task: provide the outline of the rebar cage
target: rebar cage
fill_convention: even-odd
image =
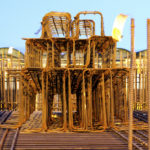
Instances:
[[[61,128],[65,131],[69,129],[70,131],[91,130],[101,130],[114,125],[115,121],[115,118],[120,119],[125,123],[128,119],[128,93],[129,71],[129,60],[130,56],[129,53],[121,53],[119,59],[120,63],[118,64],[116,45],[116,41],[110,36],[104,36],[103,17],[99,11],[91,12],[85,11],[77,14],[74,20],[71,20],[71,16],[69,13],[51,12],[44,16],[42,22],[42,34],[40,38],[23,38],[26,40],[25,67],[20,70],[19,75],[19,79],[20,101],[18,107],[20,114],[20,125],[27,120],[32,112],[36,110],[42,110],[42,129],[46,130],[49,129],[57,129]],[[96,23],[91,19],[84,19],[80,20],[80,15],[83,15],[89,14],[100,15],[100,35],[95,35]]]

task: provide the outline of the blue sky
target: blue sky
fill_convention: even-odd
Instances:
[[[133,18],[135,19],[135,51],[146,49],[147,45],[147,25],[146,21],[149,16],[150,19],[150,0],[0,0],[0,17],[1,21],[0,22],[0,47],[9,47],[11,46],[20,50],[23,52],[25,51],[25,41],[22,40],[23,37],[29,38],[34,37],[40,37],[41,32],[37,35],[33,34],[40,28],[40,23],[44,15],[49,12],[52,11],[68,12],[72,15],[72,19],[80,11],[99,11],[103,14],[104,20],[104,25],[105,35],[110,36],[112,32],[112,28],[115,17],[121,13],[125,14],[129,16],[125,24],[123,34],[123,38],[119,43],[118,41],[117,47],[121,47],[130,50],[130,19]],[[97,26],[96,29],[99,30],[99,26]]]

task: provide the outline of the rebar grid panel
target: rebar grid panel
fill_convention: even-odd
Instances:
[[[94,116],[92,117],[90,111],[91,113],[90,98],[90,94],[89,96],[87,92],[84,95],[84,91],[88,91],[93,88],[90,88],[88,83],[87,82],[90,76],[89,75],[83,80],[83,72],[82,68],[79,72],[79,69],[77,70],[74,69],[69,71],[71,75],[71,79],[69,79],[69,73],[68,75],[68,79],[65,81],[69,82],[66,85],[66,89],[72,93],[70,94],[62,90],[61,92],[63,96],[63,92],[66,96],[67,94],[68,99],[65,100],[61,99],[62,102],[63,100],[63,116],[65,118],[66,115],[69,116],[66,118],[69,118],[67,122],[64,119],[64,123],[62,122],[65,126],[70,119],[69,127],[70,130],[75,130],[81,128],[85,130],[91,128],[94,124],[94,129],[96,124],[95,124],[98,120],[97,121],[98,118],[103,122],[101,119],[105,119],[106,118],[108,126],[109,124],[110,126],[110,119],[109,121],[110,116],[110,112],[111,108],[109,103],[113,103],[108,101],[110,101],[110,92],[105,95],[109,95],[109,97],[106,96],[106,100],[109,102],[105,105],[103,102],[104,100],[104,93],[101,93],[97,98],[93,99],[92,105],[94,106],[98,104],[100,106],[101,110],[99,108],[94,108],[92,109],[96,111]],[[59,85],[59,79],[57,78],[62,78],[63,74],[63,73],[60,75],[54,71],[53,71],[48,75],[50,76],[51,75],[48,80],[44,82],[49,81],[49,83],[43,83],[48,85],[50,91],[47,94],[51,91],[52,93],[51,95],[52,99],[48,99],[48,103],[52,103],[54,97],[52,96],[61,91],[58,91],[62,88],[58,87]],[[73,109],[73,104],[71,103],[72,99],[68,98],[74,93],[81,97],[79,102],[77,99],[77,109],[78,111],[74,114],[70,109]],[[102,73],[102,70],[99,70],[99,73],[98,72],[98,70],[96,74],[91,73],[94,75],[92,81],[94,87],[98,94],[99,90],[96,90],[99,86],[98,82],[100,78],[101,77],[97,74]],[[50,114],[48,114],[55,108],[52,108],[52,104],[48,104],[44,107],[43,106],[43,115]],[[96,118],[94,118],[94,122],[92,124],[92,119],[87,122],[86,120],[86,116],[89,116],[89,118],[94,117],[96,114]],[[103,99],[101,103],[103,103],[103,105],[102,109],[100,104],[99,103],[98,97],[103,97]],[[47,126],[51,126],[54,122],[52,119],[51,121],[47,122]],[[46,107],[48,106],[50,110],[48,111],[49,113],[45,113],[44,114],[45,108]],[[57,72],[63,72],[68,73],[67,69],[66,71],[61,69],[59,71],[57,68]],[[68,110],[69,108],[69,113],[67,114],[65,112],[64,108],[67,107]],[[108,73],[105,73],[106,76],[105,81],[108,77]],[[90,68],[87,72],[86,70],[86,75],[89,71],[90,73]],[[82,96],[81,91],[83,94],[84,98],[83,100]],[[101,117],[97,114],[100,114],[97,112],[100,112]],[[82,101],[82,105],[78,103],[80,103],[81,100]],[[86,102],[87,100],[86,104],[84,99],[87,99]],[[68,106],[64,106],[65,105],[67,104],[68,102]],[[106,110],[107,112],[107,116],[105,116],[106,114]],[[73,124],[71,120],[75,120],[73,122]],[[86,81],[85,83],[82,81]],[[51,84],[51,88],[50,86],[49,84]],[[108,86],[106,83],[106,87]],[[102,89],[103,85],[101,85]],[[124,74],[125,73],[121,74],[124,75]],[[44,79],[46,79],[45,76]],[[94,95],[97,96],[97,94]],[[47,128],[48,127],[44,128],[47,129]],[[97,78],[96,80],[94,79]],[[46,95],[46,90],[45,93]],[[77,122],[79,121],[80,123]]]
[[[100,35],[103,36],[104,36],[104,28],[103,21],[103,17],[102,13],[101,13],[98,11],[81,11],[83,12],[79,12],[75,17],[75,19],[77,26],[76,24],[77,28],[77,34],[79,34],[79,25],[80,15],[83,15],[81,14],[85,15],[90,14],[95,14],[93,15],[97,14],[100,15],[101,21],[100,30],[101,28]],[[78,37],[78,36],[77,35],[77,37]]]
[[[3,110],[17,110],[18,108],[18,103],[20,98],[19,91],[20,73],[19,73],[21,69],[24,65],[24,55],[20,52],[14,48],[11,54],[8,53],[9,49],[7,48],[1,48],[0,51],[0,62],[1,66],[0,75],[0,109]]]
[[[136,64],[137,68],[136,66],[135,82],[135,96],[136,100],[134,106],[135,110],[147,111],[147,97],[146,99],[147,91],[147,65],[146,67],[147,61],[147,51],[145,50],[146,51],[137,52],[136,55]]]
[[[4,94],[5,96],[5,109],[10,110],[18,110],[21,99],[19,90],[20,86],[19,83],[20,85],[20,70],[16,70],[12,69],[13,70],[8,69],[10,70],[7,70],[7,75],[5,81],[5,88],[4,86],[5,90]]]
[[[115,43],[111,37],[101,37],[93,36],[92,38],[86,39],[73,40],[71,39],[59,39],[55,38],[49,39],[25,39],[27,40],[26,45],[27,49],[26,54],[26,67],[40,68],[42,66],[45,67],[45,65],[43,66],[43,62],[42,60],[46,59],[46,68],[57,67],[74,67],[85,67],[92,68],[96,65],[98,60],[96,60],[101,58],[97,54],[97,59],[95,57],[97,53],[100,53],[102,57],[102,61],[100,67],[98,64],[98,68],[112,68],[113,60],[114,51]],[[62,60],[63,56],[64,54],[67,58],[67,65],[64,65]],[[79,56],[81,51],[82,55],[82,56],[78,58],[78,54]],[[42,52],[39,52],[38,48],[42,50]],[[33,50],[36,48],[38,50]],[[33,57],[36,55],[38,57]]]
[[[47,13],[43,18],[42,23],[42,33],[41,38],[46,38],[57,37],[61,36],[66,37],[70,37],[71,20],[71,15],[69,13],[61,12],[62,13],[58,12],[49,12],[51,13]]]
[[[39,65],[41,65],[41,61],[42,57],[41,59],[42,54],[40,45],[38,45],[37,41],[35,44],[34,40],[32,43],[32,39],[31,41],[27,41],[26,44],[26,48],[25,59],[26,65],[25,63],[26,67],[30,67],[34,68],[38,67],[38,68],[42,67]]]
[[[35,102],[36,94],[38,90],[38,88],[37,90],[35,84],[32,79],[31,81],[31,77],[29,73],[29,72],[22,70],[21,74],[20,89],[21,95],[21,99],[19,107],[20,117],[20,122],[19,120],[20,125],[25,122],[25,121],[29,119],[30,114],[35,110]]]
[[[76,39],[81,38],[86,38],[84,37],[88,38],[95,35],[95,22],[92,20],[79,20],[78,24],[75,19],[72,23],[71,28],[72,28],[71,30],[73,39],[74,38],[78,38]],[[79,26],[78,32],[77,30],[77,26]]]
[[[114,112],[114,116],[115,116],[120,119],[124,122],[126,122],[128,117],[128,112],[127,114],[128,108],[128,104],[126,95],[128,95],[128,88],[126,88],[128,84],[128,81],[126,81],[128,77],[128,70],[124,71],[124,72],[120,70],[121,71],[117,70],[113,73],[113,77],[112,79],[114,87],[114,108],[115,108]]]

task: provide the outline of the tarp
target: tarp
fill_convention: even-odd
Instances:
[[[125,22],[128,16],[123,14],[119,14],[115,19],[113,26],[112,35],[113,39],[117,40],[115,41],[120,41],[121,37],[122,39],[122,34]]]

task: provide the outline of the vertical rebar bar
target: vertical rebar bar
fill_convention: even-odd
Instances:
[[[86,101],[86,97],[85,84],[85,74],[84,76],[85,72],[86,71],[83,71],[82,82],[82,87],[83,101],[83,109],[82,107],[83,115],[83,121],[82,119],[83,123],[83,128],[86,129],[87,129],[87,115],[86,108],[87,110]]]
[[[102,103],[103,107],[103,121],[104,127],[107,127],[107,121],[106,114],[106,110],[105,97],[105,84],[104,77],[104,73],[102,73],[102,101],[103,105]]]
[[[70,64],[70,52],[69,45],[69,41],[67,41],[67,68]]]
[[[148,106],[148,149],[150,150],[150,19],[147,19],[147,50],[148,48],[147,53],[147,92]]]
[[[114,97],[113,89],[113,85],[112,81],[113,83],[112,71],[110,71],[110,85],[111,99],[111,125],[113,128],[114,124]]]
[[[134,96],[135,94],[134,99],[134,109],[136,109],[137,99],[137,69],[136,67],[135,74],[135,89],[134,92],[135,90]],[[136,64],[135,63],[135,65],[136,65]]]
[[[93,52],[93,68],[95,68],[95,45],[96,45],[94,40]]]
[[[76,44],[74,39],[73,41],[73,64],[75,67],[76,63],[76,55],[75,48],[76,50],[75,46]]]
[[[123,61],[122,54],[122,50],[120,50],[120,67],[123,67]]]
[[[19,107],[19,115],[20,113],[19,120],[19,124],[20,126],[23,122],[24,114],[24,108],[23,101],[24,103],[23,99],[24,101],[23,96],[23,81],[21,80],[23,80],[22,76],[20,76],[20,80],[19,84],[20,94]],[[7,89],[8,91],[8,87],[7,85]],[[7,81],[8,83],[8,80]],[[7,100],[7,102],[8,102],[8,101]]]
[[[66,72],[64,72],[63,77],[63,127],[65,132],[67,127],[67,123],[66,110],[66,74],[65,76]]]
[[[42,74],[42,100],[43,104],[42,109],[42,128],[45,130],[47,130],[47,112],[48,114],[47,110],[48,104],[47,100],[48,102],[47,95],[46,86],[47,72],[43,71]]]
[[[16,107],[19,107],[18,106],[18,89],[17,91],[18,88],[18,84],[17,86],[18,81],[17,83],[17,78],[16,76],[15,85],[15,95]],[[19,108],[17,108],[17,109],[18,109]]]
[[[114,49],[112,50],[114,50],[113,54],[113,58],[112,67],[115,68],[116,66],[116,52],[117,46],[117,42],[115,42]]]
[[[127,108],[128,110],[127,103],[127,82],[126,84],[127,77],[124,77],[124,117],[125,115],[124,120],[126,123],[128,119],[128,111]]]
[[[71,91],[71,75],[69,74],[71,74],[69,70],[68,71],[68,98],[69,112],[68,113],[69,117],[68,118],[69,122],[69,126],[70,132],[72,130],[73,124],[73,118],[72,105]]]
[[[88,103],[89,101],[88,105],[89,111],[88,110],[89,116],[88,117],[89,125],[92,129],[92,74],[90,74],[88,85]]]
[[[132,17],[131,22],[131,57],[130,70],[130,74],[129,87],[130,91],[129,89],[129,128],[128,143],[128,149],[131,150],[132,150],[133,136],[133,130],[132,132],[133,128],[133,85],[134,79],[133,81],[134,75],[134,20]]]
[[[142,75],[141,71],[142,73],[141,69],[142,71],[141,66],[141,51],[139,54],[140,63],[139,66],[140,73],[139,71],[139,98],[140,106],[142,103]]]
[[[55,60],[54,56],[55,58],[54,53],[55,53],[54,50],[55,52],[54,47],[54,41],[52,41],[52,67],[55,67]]]
[[[7,102],[6,101],[6,89],[5,85],[6,75],[5,74],[6,72],[4,67],[4,108],[7,109],[6,106]]]

